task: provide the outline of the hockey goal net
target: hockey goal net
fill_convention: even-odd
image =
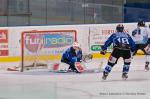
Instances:
[[[48,68],[48,65],[55,62],[59,62],[60,60],[61,55],[68,47],[72,45],[75,40],[76,42],[76,31],[74,30],[59,30],[53,31],[49,30],[51,31],[26,31],[22,33],[21,40],[21,69],[20,69],[22,73],[25,70],[43,68]]]

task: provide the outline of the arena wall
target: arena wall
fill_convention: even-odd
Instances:
[[[104,42],[114,31],[115,33],[115,28],[118,23],[116,24],[97,24],[79,25],[65,25],[47,26],[30,26],[12,27],[0,27],[0,69],[4,69],[8,67],[15,66],[19,65],[21,61],[21,33],[25,31],[45,31],[64,30],[75,30],[77,34],[77,40],[81,45],[81,47],[84,53],[91,53],[95,56],[93,57],[96,58],[104,57],[99,54],[100,46],[101,44],[102,46]],[[135,28],[136,28],[137,23],[124,23],[125,29],[125,31],[131,34],[131,31]],[[56,59],[60,59],[61,53],[56,55],[58,55],[58,58]],[[108,50],[108,52],[111,51],[111,46]],[[147,24],[149,24],[148,22]],[[106,56],[108,56],[107,54]]]

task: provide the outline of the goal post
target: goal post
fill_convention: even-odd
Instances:
[[[55,61],[60,61],[60,57],[63,52],[69,47],[70,47],[77,38],[76,37],[76,31],[74,30],[55,30],[39,31],[33,30],[35,31],[26,31],[22,32],[21,37],[21,67],[20,71],[23,72],[24,70],[28,70],[30,68],[36,69],[39,68],[44,68],[48,66],[50,64],[48,63],[53,63]]]

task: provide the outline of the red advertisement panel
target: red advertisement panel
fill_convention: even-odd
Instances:
[[[0,30],[0,56],[8,56],[8,30]]]

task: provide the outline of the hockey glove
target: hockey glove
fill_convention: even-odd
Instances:
[[[132,36],[135,36],[137,34],[137,30],[135,30],[132,32]]]
[[[105,55],[106,54],[106,50],[102,50],[101,52],[100,50],[100,54]]]
[[[150,53],[150,44],[148,44],[144,49],[146,53],[146,54]]]
[[[148,38],[148,40],[147,44],[150,44],[150,38]]]

